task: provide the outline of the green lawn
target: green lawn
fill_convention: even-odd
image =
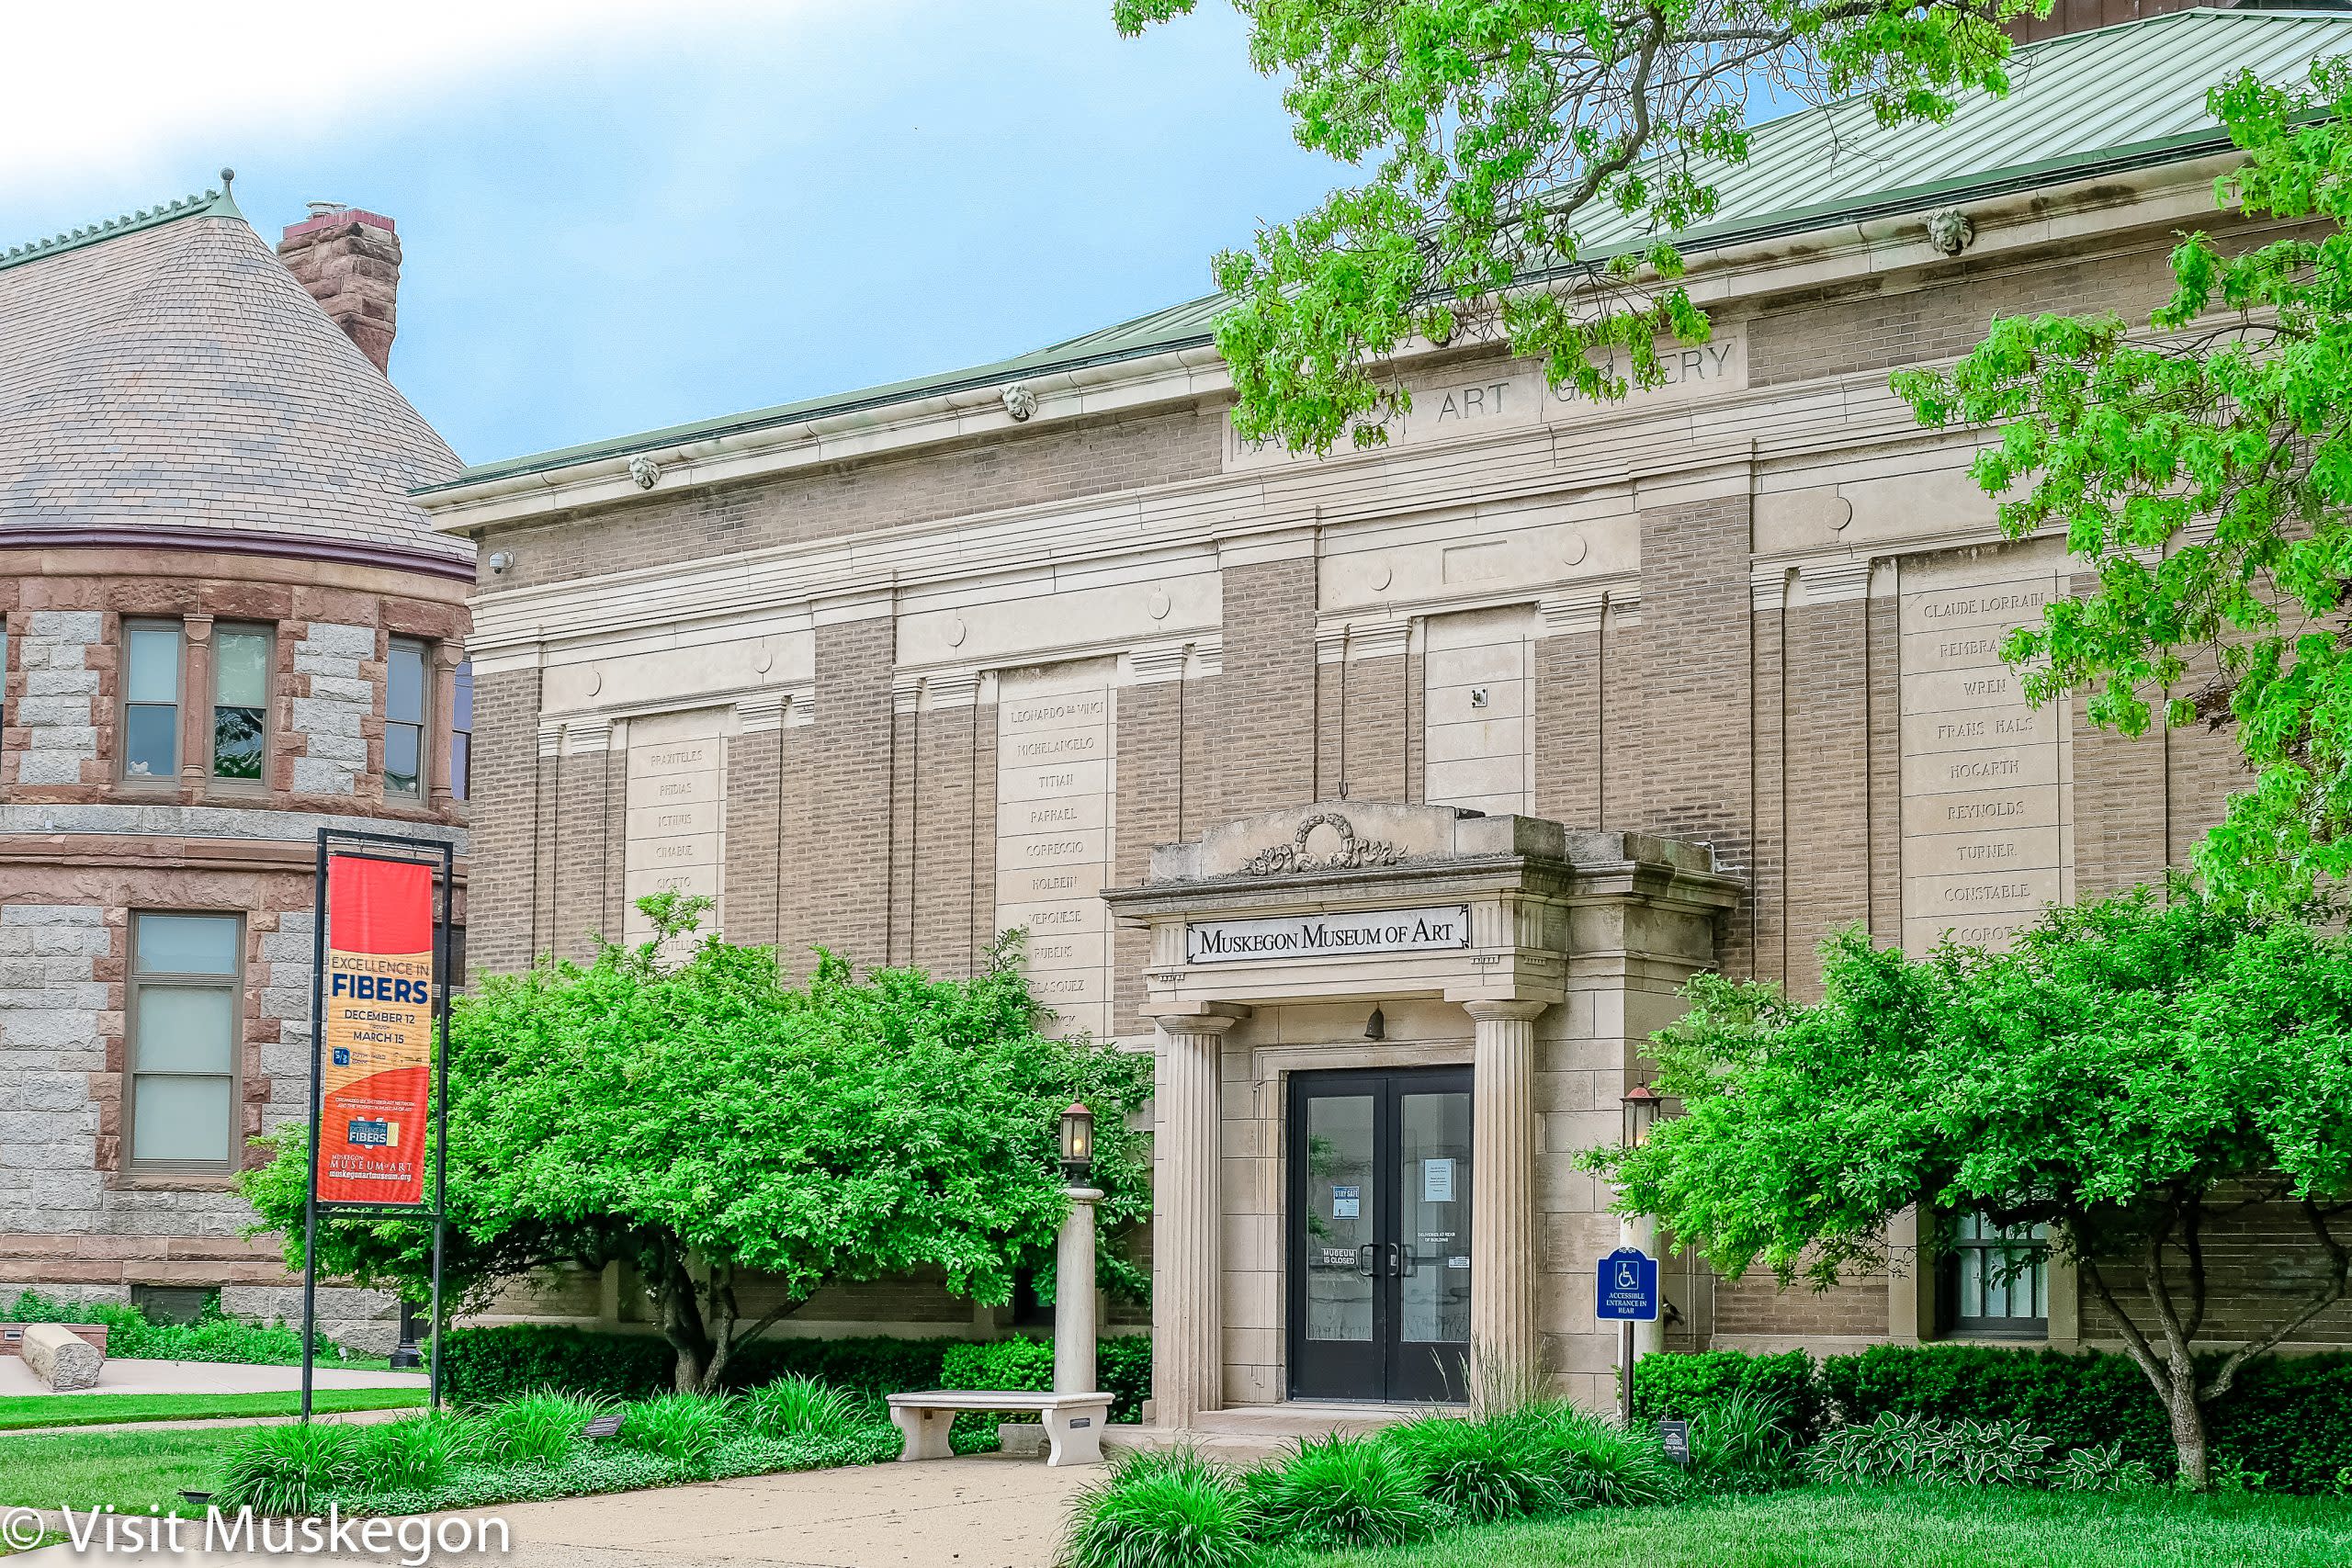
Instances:
[[[145,1513],[151,1506],[189,1517],[202,1517],[178,1495],[182,1489],[210,1490],[218,1462],[235,1428],[182,1428],[148,1432],[131,1431],[0,1437],[0,1508],[17,1506],[53,1508],[112,1505],[124,1513]]]
[[[1804,1491],[1664,1508],[1589,1513],[1554,1521],[1462,1531],[1423,1547],[1299,1559],[1319,1568],[2339,1568],[2352,1561],[2352,1502],[2329,1499],[2156,1494],[2125,1497],[2085,1497],[2025,1491],[1891,1490],[1851,1492]]]
[[[299,1392],[233,1394],[73,1394],[0,1397],[0,1431],[117,1423],[297,1415],[300,1406]],[[321,1390],[314,1392],[313,1409],[322,1413],[422,1406],[428,1397],[423,1389],[388,1388]]]

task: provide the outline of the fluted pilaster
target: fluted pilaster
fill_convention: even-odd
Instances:
[[[1159,1124],[1156,1163],[1154,1229],[1154,1423],[1170,1428],[1189,1427],[1199,1415],[1221,1405],[1222,1355],[1221,1042],[1242,1010],[1159,1018],[1157,1095]]]
[[[1482,1000],[1464,1004],[1475,1021],[1470,1333],[1474,1371],[1482,1364],[1514,1377],[1542,1369],[1542,1344],[1537,1325],[1536,1279],[1540,1256],[1535,1213],[1538,1128],[1534,1089],[1535,1021],[1548,1004],[1541,1001]]]

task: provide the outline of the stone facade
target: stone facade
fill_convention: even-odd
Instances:
[[[1669,346],[1669,384],[1603,406],[1551,392],[1533,367],[1464,345],[1403,356],[1415,412],[1383,447],[1303,458],[1235,440],[1215,353],[1178,333],[1116,356],[1017,367],[1037,407],[1016,423],[987,376],[475,471],[426,499],[444,529],[509,558],[477,582],[473,649],[484,693],[476,953],[501,968],[624,921],[670,831],[619,765],[689,732],[712,749],[675,874],[716,897],[727,934],[776,944],[795,970],[820,942],[858,961],[967,973],[994,927],[1026,927],[1039,984],[1069,1027],[1159,1056],[1162,1175],[1179,1158],[1152,1242],[1159,1277],[1191,1292],[1160,1307],[1166,1416],[1283,1398],[1293,1378],[1283,1315],[1288,1105],[1310,1072],[1471,1066],[1481,1116],[1532,1122],[1486,1152],[1513,1168],[1499,1246],[1526,1296],[1473,1295],[1474,1314],[1595,1396],[1613,1354],[1572,1281],[1620,1234],[1573,1153],[1617,1134],[1617,1100],[1695,964],[1818,995],[1817,944],[1857,921],[1883,943],[2003,939],[2051,900],[2153,877],[2185,854],[2234,784],[2227,738],[2093,736],[2065,705],[2029,710],[1990,648],[2071,580],[2062,540],[2007,541],[1967,471],[1975,438],[1919,429],[1887,373],[1965,352],[1996,313],[2152,309],[2173,231],[2192,223],[2245,241],[2267,232],[2212,211],[2211,156],[1970,198],[1973,244],[1954,258],[1929,243],[1924,211],[1694,254],[1690,285],[1714,321],[1708,344]],[[1274,814],[1450,807],[1671,843],[1733,886],[1702,954],[1652,930],[1637,943],[1497,941],[1589,964],[1591,986],[1487,992],[1374,970],[1249,995],[1222,989],[1100,891],[1150,886],[1154,851]],[[1670,1260],[1660,1344],[1834,1347],[1947,1333],[1907,1254],[1894,1277],[1785,1293]],[[2099,1339],[2068,1278],[2053,1274],[2046,1341]],[[2312,1326],[2311,1344],[2352,1340],[2351,1306]]]

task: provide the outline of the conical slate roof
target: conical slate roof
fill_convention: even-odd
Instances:
[[[471,559],[471,544],[433,533],[407,492],[457,474],[458,457],[288,271],[224,194],[209,194],[0,255],[0,546],[44,542],[119,542],[146,534],[216,534],[223,547],[274,550],[322,543],[361,558],[450,569]]]

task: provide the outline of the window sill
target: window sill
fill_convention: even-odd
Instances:
[[[116,1172],[112,1185],[118,1190],[161,1190],[217,1191],[232,1190],[237,1173],[224,1170],[202,1171],[135,1170]]]

